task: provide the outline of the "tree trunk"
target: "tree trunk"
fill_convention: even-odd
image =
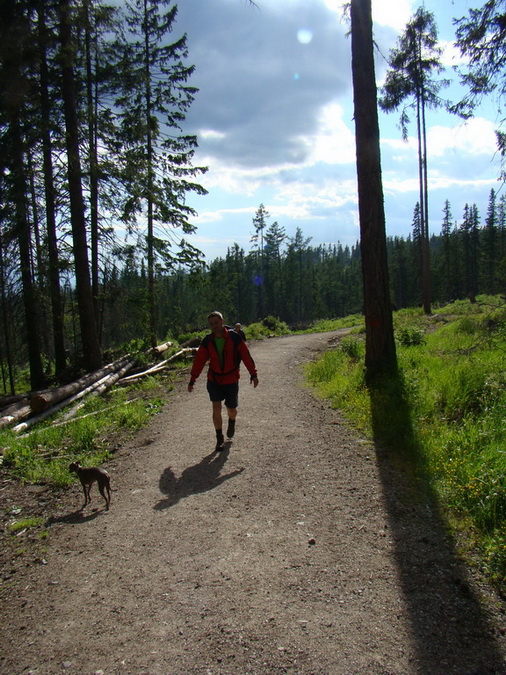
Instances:
[[[59,375],[65,370],[66,362],[64,336],[64,324],[63,307],[60,283],[57,237],[54,178],[52,158],[52,147],[50,129],[50,112],[48,71],[46,51],[47,47],[47,35],[44,9],[46,0],[39,0],[38,15],[39,45],[40,75],[41,123],[41,135],[43,151],[43,166],[45,197],[46,223],[48,254],[48,271],[52,316],[52,325],[56,374]]]
[[[358,190],[365,322],[366,326],[366,378],[370,382],[383,373],[392,374],[397,373],[397,365],[389,287],[384,208],[380,154],[380,142],[377,103],[377,94],[374,69],[371,0],[351,0],[352,48],[352,71],[354,94],[354,113],[356,132],[356,143]]]
[[[62,52],[62,92],[64,105],[68,162],[68,174],[72,231],[77,295],[83,355],[88,370],[93,370],[101,366],[101,353],[96,324],[90,279],[85,217],[81,178],[81,169],[79,149],[79,136],[74,77],[72,62],[72,50],[71,27],[69,13],[69,0],[60,0],[59,6],[60,28],[60,37]]]
[[[5,346],[10,391],[11,395],[15,395],[15,388],[11,342],[11,323],[8,317],[8,294],[6,289],[4,255],[3,233],[0,227],[0,297],[1,315],[3,326],[3,338]],[[3,373],[3,363],[2,365],[2,375]],[[4,381],[4,389],[6,392],[5,385]]]
[[[87,109],[89,160],[90,183],[89,181],[90,198],[89,202],[90,208],[91,271],[91,283],[96,322],[99,327],[99,267],[98,258],[99,236],[98,211],[98,165],[97,142],[97,96],[94,90],[94,80],[92,50],[92,33],[93,29],[90,22],[90,0],[85,0],[84,4],[85,18],[86,75]]]
[[[10,126],[11,133],[13,166],[12,164],[14,187],[16,233],[18,239],[26,330],[26,337],[30,370],[30,381],[32,389],[37,389],[42,387],[45,381],[40,350],[40,337],[37,305],[33,283],[31,265],[31,234],[27,211],[26,196],[25,170],[23,156],[23,143],[18,116],[16,114]]]
[[[422,82],[421,95],[421,128],[422,158],[423,158],[422,165],[423,199],[424,200],[422,224],[422,285],[424,314],[431,315],[431,293],[430,270],[429,231],[428,200],[428,182],[426,125],[425,110],[426,106],[425,101],[425,92]]]

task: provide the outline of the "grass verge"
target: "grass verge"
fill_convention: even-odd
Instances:
[[[68,419],[66,409],[49,421],[41,424],[27,433],[18,435],[8,428],[0,431],[1,464],[10,474],[24,483],[43,483],[61,487],[69,485],[76,479],[67,469],[71,461],[78,461],[84,466],[98,465],[104,462],[124,440],[146,425],[150,417],[162,409],[165,393],[173,387],[170,377],[161,378],[148,377],[129,387],[116,387],[103,396],[88,398],[75,418]]]
[[[317,362],[307,365],[307,376],[322,396],[330,399],[360,431],[370,437],[380,438],[390,447],[404,454],[415,452],[453,527],[465,532],[468,551],[478,552],[485,573],[502,591],[506,589],[506,306],[501,298],[480,297],[476,303],[461,301],[435,310],[433,316],[424,316],[421,310],[403,310],[393,314],[402,393],[389,391],[391,383],[387,383],[372,395],[364,383],[364,343],[360,336],[348,336],[336,349],[326,352]],[[401,405],[391,408],[388,415],[375,415],[373,410],[382,408],[381,394],[386,400],[404,400],[409,410],[409,431],[406,424],[406,412]],[[383,425],[382,429],[373,428],[378,423]]]

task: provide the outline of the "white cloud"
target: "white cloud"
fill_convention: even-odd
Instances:
[[[428,127],[427,134],[429,165],[437,158],[449,158],[450,155],[465,158],[470,155],[474,156],[478,155],[492,157],[496,150],[495,124],[491,121],[479,116],[452,126],[434,125]],[[382,138],[382,146],[395,152],[390,158],[399,161],[404,157],[417,152],[418,144],[415,136],[411,135],[405,141],[400,138]]]
[[[496,147],[495,127],[492,121],[480,117],[476,117],[453,127],[433,126],[429,131],[428,143],[429,149],[429,155],[434,157],[447,155],[448,152],[458,153],[467,158],[471,155],[486,155],[491,157],[495,153]]]
[[[252,206],[251,207],[235,208],[228,208],[218,209],[211,211],[203,211],[198,215],[197,221],[199,224],[222,221],[227,217],[231,215],[238,216],[242,216],[246,214],[253,216],[257,208]]]
[[[440,40],[439,45],[442,49],[441,61],[444,66],[451,68],[451,67],[460,66],[466,63],[468,59],[462,55],[459,48],[455,45],[454,41]]]
[[[205,129],[205,134],[199,134],[201,153],[238,168],[254,168],[290,164],[302,164],[306,161],[308,149],[304,139],[316,131],[320,109],[350,88],[349,67],[336,67],[336,64],[350,64],[349,42],[345,37],[345,29],[327,8],[322,0],[308,3],[303,0],[272,0],[258,3],[258,10],[248,4],[223,0],[203,3],[199,0],[187,0],[179,6],[179,29],[187,29],[191,58],[197,67],[191,83],[200,89],[187,117],[189,129]]]
[[[372,7],[373,23],[392,28],[398,31],[402,31],[405,27],[413,13],[414,2],[411,0],[372,0]]]
[[[213,129],[201,129],[198,133],[199,139],[208,140],[222,140],[226,138],[226,134],[223,132],[217,131]]]
[[[187,133],[197,133],[200,145],[193,164],[208,166],[210,171],[199,180],[209,191],[208,197],[191,197],[191,203],[201,215],[195,221],[199,229],[192,239],[210,257],[225,254],[226,248],[236,242],[247,249],[253,228],[252,219],[260,203],[264,203],[269,213],[291,236],[298,225],[315,245],[325,240],[355,243],[357,236],[357,202],[354,131],[349,39],[344,37],[350,26],[342,20],[344,0],[260,0],[256,9],[246,0],[187,0],[179,6],[178,28],[188,32],[190,60],[197,68],[190,84],[200,88],[187,119]],[[430,203],[438,218],[444,199],[449,198],[458,212],[468,198],[479,203],[481,190],[485,201],[498,173],[492,163],[495,152],[494,124],[484,116],[460,123],[457,118],[431,110],[428,123]],[[380,115],[381,126],[383,178],[389,228],[409,228],[414,205],[418,199],[418,174],[416,128],[412,122],[408,142],[402,142],[397,115]],[[373,0],[374,34],[383,55],[387,55],[420,3],[414,0]],[[448,65],[459,63],[459,55],[452,44],[451,4],[435,0],[425,0],[425,4],[445,26],[443,61]],[[387,65],[377,54],[376,71],[379,80]],[[459,90],[451,96],[457,100]]]
[[[353,125],[352,119],[347,122],[343,119],[344,113],[343,107],[337,103],[331,103],[320,110],[317,133],[312,137],[305,140],[310,147],[308,162],[313,163],[323,162],[329,164],[347,164],[354,163],[356,150],[354,133],[352,129]]]

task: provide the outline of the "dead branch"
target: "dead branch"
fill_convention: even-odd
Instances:
[[[167,359],[159,363],[152,366],[146,370],[129,376],[125,377],[118,381],[118,384],[125,384],[141,378],[148,375],[151,375],[162,370],[166,368],[168,363],[174,360],[184,354],[191,352],[196,352],[197,348],[193,347],[189,347],[179,351]]]
[[[120,406],[127,405],[136,401],[140,399],[137,396],[136,398],[127,400],[127,401],[115,404],[107,407],[100,410],[94,411],[78,417],[75,417],[58,422],[51,423],[51,427],[53,428],[67,425],[73,422],[79,421],[87,418],[101,413],[108,410],[116,408]],[[37,432],[33,431],[23,435],[23,439]],[[59,457],[63,456],[59,453],[57,453]],[[45,455],[40,455],[43,457]]]

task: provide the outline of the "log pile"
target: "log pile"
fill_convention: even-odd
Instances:
[[[120,360],[120,369],[103,374],[103,369],[100,370],[101,376],[89,385],[73,394],[61,399],[61,393],[55,392],[54,398],[50,397],[51,403],[45,409],[13,427],[14,433],[20,433],[49,417],[87,395],[93,394],[97,395],[102,393],[112,387],[133,365],[135,361],[125,361],[126,357]],[[66,389],[64,387],[59,389]]]
[[[86,396],[102,394],[116,384],[124,384],[143,377],[157,373],[168,367],[170,363],[181,357],[185,357],[197,350],[195,347],[185,347],[168,358],[132,375],[127,375],[132,369],[136,361],[128,355],[121,358],[68,384],[55,388],[38,391],[28,395],[9,397],[4,397],[3,406],[0,405],[0,429],[12,426],[15,433],[21,433],[41,421],[74,404]],[[161,355],[171,347],[171,343],[167,342],[150,351],[154,357]],[[64,419],[70,420],[85,403],[80,403],[71,408],[66,414]]]

